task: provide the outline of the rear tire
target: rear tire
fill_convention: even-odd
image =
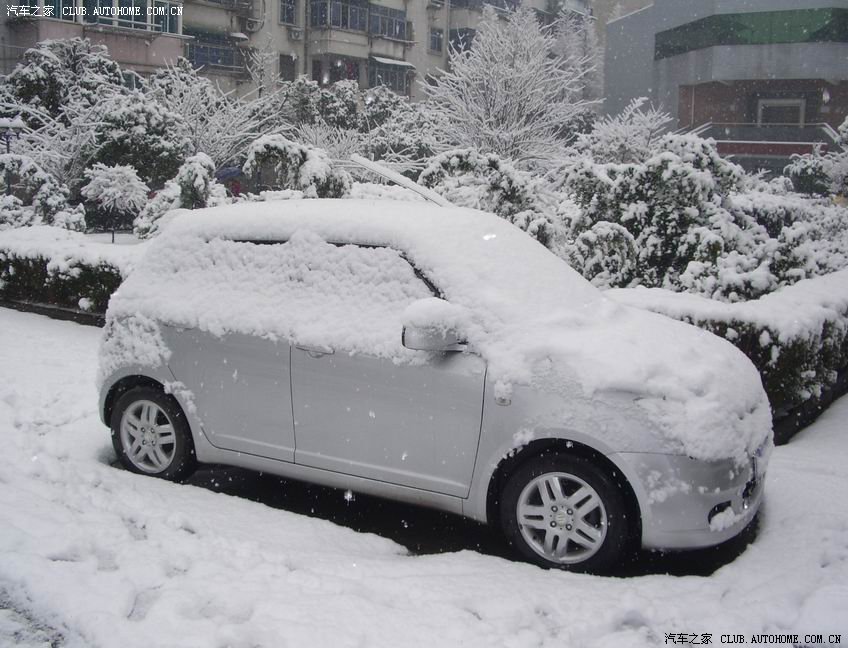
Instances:
[[[520,465],[508,479],[502,493],[500,509],[501,524],[508,542],[527,560],[543,567],[579,572],[604,573],[620,561],[628,548],[631,531],[626,513],[625,501],[620,488],[607,472],[586,458],[562,453],[552,453],[535,457]]]
[[[112,412],[110,424],[114,449],[122,465],[130,471],[176,481],[183,481],[195,471],[197,463],[192,436],[184,413],[174,398],[159,390],[148,387],[138,387],[128,391],[119,398]]]

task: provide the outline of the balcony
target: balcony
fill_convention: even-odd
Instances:
[[[780,173],[792,155],[810,153],[818,146],[824,152],[837,146],[837,132],[827,123],[799,124],[712,123],[707,123],[691,131],[701,137],[715,139],[719,154],[732,158],[748,170],[754,171],[763,168]]]
[[[185,49],[185,55],[195,68],[202,68],[206,74],[218,74],[241,77],[249,76],[247,64],[247,49],[216,41],[211,42],[197,39],[186,44]]]

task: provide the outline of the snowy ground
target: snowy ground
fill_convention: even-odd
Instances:
[[[766,485],[767,503],[757,538],[740,556],[708,577],[653,574],[626,578],[603,578],[548,571],[471,550],[415,556],[393,540],[196,486],[170,484],[115,469],[108,434],[96,416],[94,382],[98,329],[0,309],[0,445],[0,645],[121,647],[184,646],[220,647],[343,646],[641,646],[666,644],[666,633],[710,633],[717,644],[722,633],[759,633],[840,634],[848,643],[848,475],[845,470],[848,398],[843,398],[788,446],[776,449]],[[228,472],[207,472],[207,481],[228,480]],[[420,511],[405,506],[403,515],[414,522]],[[690,573],[703,573],[695,563]]]

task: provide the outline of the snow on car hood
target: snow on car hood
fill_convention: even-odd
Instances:
[[[742,461],[769,437],[771,429],[770,409],[756,369],[734,346],[711,334],[668,318],[612,302],[561,260],[523,232],[495,215],[467,209],[441,208],[418,202],[347,200],[308,200],[239,204],[181,213],[151,245],[146,257],[113,296],[107,316],[111,320],[140,316],[177,325],[195,326],[217,334],[227,331],[287,337],[289,329],[275,324],[286,305],[273,299],[280,281],[271,274],[258,274],[236,304],[220,299],[216,283],[203,280],[204,273],[187,272],[199,245],[215,239],[285,241],[306,231],[328,242],[385,246],[401,251],[453,304],[465,310],[467,339],[489,362],[489,374],[499,390],[508,391],[511,384],[531,384],[544,389],[558,389],[557,383],[579,384],[585,395],[608,390],[631,392],[673,448],[702,460],[733,458]],[[326,334],[342,339],[356,339],[355,323],[333,320]],[[386,355],[386,348],[373,348],[375,355]],[[184,296],[193,295],[188,313]],[[227,255],[214,263],[229,263]]]

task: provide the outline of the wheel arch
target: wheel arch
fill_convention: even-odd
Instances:
[[[627,513],[635,523],[631,529],[631,541],[639,542],[642,535],[642,513],[638,498],[629,480],[622,469],[603,453],[583,443],[562,438],[546,438],[533,440],[516,452],[502,459],[497,465],[490,478],[486,495],[486,516],[489,523],[495,523],[500,517],[498,510],[503,489],[511,474],[522,465],[537,457],[559,452],[585,458],[600,467],[612,478],[623,494]]]
[[[132,374],[123,377],[112,384],[107,392],[103,402],[102,420],[108,425],[111,420],[114,407],[117,402],[123,394],[137,387],[148,387],[160,391],[173,399],[173,395],[167,394],[164,384],[158,380],[146,375],[136,374]],[[182,409],[178,401],[174,398],[174,402]]]

